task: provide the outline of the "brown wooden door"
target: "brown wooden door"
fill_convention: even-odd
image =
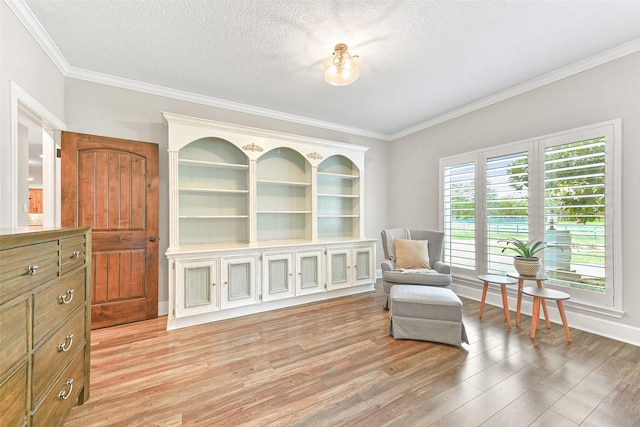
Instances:
[[[43,190],[41,189],[29,188],[29,213],[43,213]]]
[[[67,132],[62,132],[61,179],[61,226],[88,226],[92,228],[92,329],[158,317],[158,146],[155,144]]]

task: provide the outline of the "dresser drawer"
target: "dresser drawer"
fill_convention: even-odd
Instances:
[[[0,349],[0,379],[15,364],[21,359],[25,357],[28,351],[28,330],[29,326],[28,321],[28,300],[24,299],[18,302],[0,307],[0,330],[2,334]]]
[[[33,402],[38,402],[47,388],[55,378],[57,374],[85,344],[85,321],[84,323],[85,311],[80,307],[73,316],[35,351],[33,358],[32,398]]]
[[[84,352],[80,352],[73,360],[71,364],[65,369],[61,376],[57,378],[53,387],[47,391],[42,403],[36,408],[32,416],[32,426],[55,426],[62,423],[62,418],[75,402],[79,391],[84,387]]]
[[[57,328],[76,308],[85,304],[85,270],[80,270],[70,275],[65,277],[53,286],[35,294],[34,301],[34,316],[33,323],[34,331],[33,343],[34,347],[53,330]]]
[[[86,243],[85,236],[79,236],[61,239],[61,272],[64,274],[76,268],[85,264],[86,260]]]
[[[7,378],[5,382],[0,382],[0,387],[2,391],[0,394],[0,408],[3,408],[0,412],[0,426],[11,426],[26,425],[28,409],[26,405],[27,399],[27,365],[25,362],[11,377]]]
[[[59,273],[59,248],[58,241],[56,240],[4,250],[0,252],[0,298],[6,300],[30,290],[39,285],[57,277]]]

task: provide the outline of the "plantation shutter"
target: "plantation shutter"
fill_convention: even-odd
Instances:
[[[445,239],[444,248],[444,256],[445,262],[449,263],[453,269],[476,270],[476,233],[475,224],[476,202],[476,162],[467,162],[443,167],[443,215]]]
[[[550,145],[555,141],[547,141],[544,153],[544,194],[545,240],[557,246],[545,249],[545,269],[550,278],[549,283],[561,286],[604,294],[606,290],[606,232],[607,227],[605,179],[606,175],[606,139],[604,136],[580,141]]]
[[[506,154],[486,158],[486,214],[487,250],[488,254],[487,265],[487,271],[494,274],[514,271],[512,255],[508,252],[502,253],[505,243],[500,241],[510,237],[527,240],[529,231],[528,223],[529,211],[529,167],[528,162],[529,156],[527,151]]]

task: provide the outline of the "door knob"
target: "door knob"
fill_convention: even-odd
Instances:
[[[150,242],[154,242],[156,241],[156,237],[155,236],[151,236],[149,239]]]

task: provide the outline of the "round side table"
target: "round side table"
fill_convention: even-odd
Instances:
[[[548,279],[548,276],[544,274],[540,274],[536,276],[532,276],[522,275],[516,272],[508,272],[507,276],[518,280],[518,293],[516,315],[516,327],[520,327],[521,300],[522,302],[522,291],[524,284],[525,280],[535,281],[538,288],[543,288],[543,282]],[[547,326],[550,327],[550,324],[546,304],[544,298],[542,301],[542,305]]]
[[[489,274],[488,274],[478,276],[478,279],[484,282],[481,303],[479,313],[479,318],[482,318],[485,301],[488,289],[489,283],[499,284],[501,287],[504,315],[509,329],[511,329],[511,323],[506,290],[506,286],[518,283],[518,281],[512,278],[506,276]]]
[[[563,305],[563,300],[569,300],[570,294],[552,289],[536,287],[526,287],[522,289],[522,293],[533,297],[532,324],[531,322],[530,338],[533,339],[539,323],[540,307],[547,299],[555,300],[561,317],[567,340],[570,344],[571,338],[569,328],[567,322]],[[547,319],[547,328],[550,329],[550,324]]]

